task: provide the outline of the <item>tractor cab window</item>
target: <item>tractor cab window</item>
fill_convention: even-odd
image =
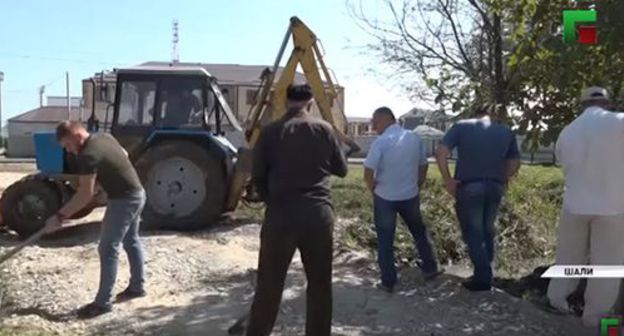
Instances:
[[[160,124],[165,127],[202,127],[204,124],[204,86],[201,81],[193,80],[172,80],[163,83],[160,94]]]
[[[155,105],[156,87],[156,82],[140,81],[127,81],[122,83],[119,110],[119,114],[117,124],[125,126],[148,126],[152,124],[153,120],[153,113]]]

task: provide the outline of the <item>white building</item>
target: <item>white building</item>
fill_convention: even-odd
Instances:
[[[54,130],[56,126],[60,121],[68,119],[75,120],[79,120],[84,111],[81,107],[81,97],[71,97],[70,100],[71,111],[67,105],[67,97],[62,97],[51,96],[47,98],[47,104],[26,112],[18,116],[9,119],[7,126],[8,130],[7,149],[6,153],[7,157],[30,157],[34,156],[34,147],[33,134],[37,132]]]
[[[97,85],[101,82],[108,84],[114,89],[116,78],[114,72],[105,72],[100,81],[100,75],[96,74],[91,78],[83,79],[82,84],[83,97],[72,97],[72,112],[68,115],[65,97],[49,97],[47,105],[32,110],[9,120],[9,142],[7,155],[18,157],[34,157],[33,132],[45,130],[53,130],[57,123],[68,118],[85,122],[91,114],[93,103],[92,97],[94,92],[92,83],[96,82],[95,99],[95,110],[101,129],[111,125],[113,115],[108,103],[100,99]],[[217,79],[219,86],[238,121],[242,124],[246,119],[250,109],[255,102],[254,98],[261,82],[260,76],[267,66],[260,65],[186,63],[177,63],[175,66],[202,67]],[[347,128],[347,122],[344,116],[344,88],[337,87],[338,95],[336,104],[332,106],[332,112],[337,123],[340,127]],[[168,62],[147,62],[137,66],[169,66]],[[305,83],[305,76],[297,71],[295,78],[295,83]],[[312,114],[320,115],[317,107],[313,105]],[[283,69],[279,68],[275,78],[277,82]],[[235,144],[240,143],[243,139],[229,139]]]

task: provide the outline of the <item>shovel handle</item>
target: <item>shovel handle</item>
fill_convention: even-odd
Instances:
[[[36,232],[25,240],[20,243],[15,247],[4,255],[0,256],[0,264],[1,264],[10,259],[26,247],[38,241],[41,237],[45,235],[46,231],[45,227]]]

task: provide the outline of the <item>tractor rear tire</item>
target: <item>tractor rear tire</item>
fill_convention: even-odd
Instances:
[[[54,183],[39,179],[35,176],[29,176],[8,187],[4,192],[0,200],[0,209],[4,223],[21,237],[25,238],[33,234],[45,226],[45,221],[60,209],[62,202],[61,194]]]
[[[143,228],[150,230],[194,230],[208,227],[217,223],[222,215],[226,199],[227,185],[224,162],[208,149],[190,141],[172,140],[161,143],[150,149],[138,159],[135,165],[147,194],[147,201],[143,214]]]

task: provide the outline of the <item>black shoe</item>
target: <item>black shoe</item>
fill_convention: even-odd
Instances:
[[[539,308],[549,313],[562,316],[567,315],[574,314],[574,312],[570,310],[567,310],[559,308],[553,306],[548,302],[547,302],[537,306],[539,307]]]
[[[490,284],[480,283],[473,280],[470,280],[462,282],[463,287],[464,287],[470,291],[489,291],[491,290],[491,286]]]
[[[394,292],[394,286],[390,286],[384,285],[384,284],[380,282],[381,283],[377,283],[376,288],[384,291],[391,294]]]
[[[238,319],[228,330],[228,334],[231,335],[243,335],[247,329],[247,325],[249,316],[249,313],[248,313]]]
[[[112,311],[112,305],[99,305],[93,302],[82,307],[77,310],[77,316],[81,319],[88,319],[92,318],[108,313]]]
[[[123,291],[116,296],[116,302],[121,303],[119,302],[124,302],[138,298],[145,297],[147,294],[145,290],[142,290],[138,291],[132,290],[128,287]]]
[[[435,271],[431,272],[423,272],[423,276],[426,281],[430,281],[445,273],[445,269],[444,268],[440,268]]]

